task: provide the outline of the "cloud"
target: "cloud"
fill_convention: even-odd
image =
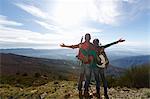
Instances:
[[[6,27],[1,26],[1,28],[0,33],[1,31],[0,37],[1,37],[0,39],[4,41],[7,40],[5,41],[17,42],[21,42],[36,43],[40,44],[47,43],[52,43],[52,41],[56,39],[57,41],[57,38],[53,39],[55,38],[52,38],[58,36],[55,34],[49,34],[45,33],[45,34],[37,32],[29,31],[31,30],[18,29],[14,28]]]
[[[55,47],[53,46],[60,43],[57,42],[61,39],[62,39],[59,35],[55,34],[44,33],[34,32],[30,30],[20,29],[18,29],[20,28],[15,26],[20,26],[24,25],[21,23],[15,22],[17,21],[8,20],[6,16],[0,15],[0,43],[1,41],[0,47],[5,47],[3,46],[8,47],[10,45],[14,47],[16,46],[17,47],[31,47],[29,46],[33,47],[30,45],[36,45],[36,48],[39,44],[39,47],[45,46],[45,48],[47,44],[47,49],[49,45],[52,45],[51,48]]]
[[[49,14],[43,11],[37,7],[34,6],[21,3],[16,3],[15,5],[22,9],[23,10],[29,13],[34,16],[44,19],[49,19],[48,15]]]
[[[1,14],[0,19],[1,21],[2,19],[0,26],[0,42],[1,42],[0,46],[1,48],[6,47],[27,47],[44,48],[59,48],[59,44],[66,42],[64,43],[70,42],[70,44],[74,44],[79,43],[82,32],[86,30],[91,31],[101,31],[101,30],[90,28],[86,28],[86,27],[78,29],[75,31],[69,31],[69,30],[66,32],[65,28],[61,28],[42,21],[35,20],[37,23],[46,28],[51,30],[55,30],[55,32],[53,33],[48,33],[33,32],[32,30],[20,29],[18,28],[20,27],[10,27],[13,26],[18,26],[22,25],[22,24],[15,21],[9,20],[8,20],[6,16],[2,16]]]
[[[117,17],[118,19],[118,17],[121,13],[118,8],[118,3],[119,5],[118,1],[114,0],[95,0],[95,2],[91,3],[88,8],[88,15],[92,20],[97,21],[100,23],[105,24],[113,25],[117,23],[118,21]]]
[[[15,44],[19,46],[22,44],[27,47],[29,43],[29,45],[40,45],[38,46],[46,45],[48,49],[50,44],[52,48],[54,45],[58,47],[59,43],[76,44],[80,42],[80,40],[81,36],[85,35],[85,33],[89,32],[94,38],[96,37],[98,38],[97,34],[98,34],[104,30],[101,28],[96,28],[102,26],[104,24],[110,25],[114,25],[118,24],[123,20],[127,20],[129,15],[131,19],[135,14],[142,12],[145,9],[147,8],[143,7],[145,3],[140,0],[131,0],[119,0],[57,0],[57,4],[55,4],[55,6],[48,6],[50,5],[46,3],[47,9],[43,9],[39,6],[34,6],[37,4],[23,3],[14,3],[15,5],[24,11],[34,16],[33,22],[34,22],[42,27],[47,31],[46,33],[34,32],[32,30],[27,30],[16,28],[6,27],[6,25],[13,26],[20,26],[24,24],[16,22],[15,21],[9,20],[4,16],[0,16],[0,22],[2,26],[0,28],[2,28],[0,31],[0,41],[4,42],[5,44],[9,42],[15,46]],[[99,26],[92,26],[91,28],[88,22],[90,21],[98,23]],[[51,13],[51,7],[55,7],[52,10],[53,10]]]
[[[149,14],[148,10],[150,10],[150,7],[148,6],[149,2],[148,0],[122,0],[124,1],[120,2],[119,9],[120,7],[121,13],[120,19],[125,21],[128,20],[136,20],[139,16],[143,14],[143,12],[147,11]]]
[[[11,26],[22,26],[24,24],[21,23],[9,20],[8,20],[6,16],[0,15],[0,25]]]
[[[52,22],[52,21],[63,27],[73,26],[76,25],[86,25],[86,22],[85,24],[83,23],[84,21],[82,20],[89,20],[98,22],[101,24],[113,25],[117,25],[126,20],[130,17],[131,18],[137,15],[146,9],[150,9],[150,7],[148,7],[148,0],[70,0],[56,0],[56,1],[53,5],[52,2],[46,5],[45,9],[43,10],[39,7],[35,6],[32,4],[16,3],[15,5],[34,16],[39,18],[42,19],[47,20]]]
[[[89,0],[92,1],[88,6],[88,16],[87,14],[89,20],[91,19],[95,21],[100,23],[101,24],[114,25],[118,25],[122,23],[123,21],[130,20],[136,20],[136,17],[140,16],[144,11],[149,10],[150,10],[150,7],[148,6],[149,2],[148,0]]]
[[[35,22],[46,29],[51,30],[55,30],[56,31],[60,30],[60,27],[57,26],[53,24],[50,24],[44,21],[35,20]]]
[[[35,44],[36,45],[35,48],[37,48],[37,46],[41,48],[44,46],[48,48],[59,47],[60,42],[58,42],[62,39],[59,35],[55,34],[51,34],[45,33],[45,34],[37,32],[29,31],[31,30],[18,29],[7,27],[1,26],[0,33],[0,42],[4,42],[3,43],[0,47],[4,46],[4,44],[6,48],[8,43],[9,45],[12,44],[12,46],[23,47],[33,47],[33,49]],[[33,46],[31,46],[32,44]],[[18,46],[19,45],[21,46]]]
[[[27,30],[14,28],[3,26],[1,26],[0,33],[0,48],[9,48],[13,47],[26,48],[44,48],[49,49],[56,48],[60,48],[59,44],[63,43],[70,44],[78,44],[80,41],[81,36],[84,36],[86,32],[85,31],[81,33],[77,32],[75,34],[75,30],[73,33],[68,32],[66,33],[62,32],[62,34],[56,34],[44,33],[34,32],[30,30]],[[142,45],[146,43],[133,41],[132,42],[128,41],[119,45],[117,45],[117,48],[128,48],[130,49],[137,46],[149,46],[147,45]],[[85,29],[87,28],[81,28],[81,30],[96,31],[98,32],[103,30],[96,30],[92,28],[90,29],[91,28]],[[92,38],[95,37],[96,37],[96,35],[93,31]],[[129,46],[131,47],[128,47]]]
[[[72,1],[66,0],[57,0],[58,2],[58,3],[55,8],[54,15],[58,22],[64,25],[69,24],[78,24],[83,21],[81,20],[89,20],[99,22],[100,24],[104,24],[113,25],[117,23],[118,23],[118,15],[119,17],[122,13],[119,8],[120,3],[119,0],[70,0]]]
[[[5,47],[3,46],[8,47],[10,44],[12,48],[13,47],[21,47],[19,48],[23,47],[24,49],[24,47],[41,48],[49,48],[47,49],[56,48],[60,48],[59,44],[63,43],[70,44],[78,44],[80,41],[81,36],[84,36],[85,34],[85,32],[82,32],[82,33],[73,31],[71,34],[70,31],[65,33],[63,32],[60,34],[54,33],[56,34],[52,33],[44,33],[34,32],[30,30],[21,29],[8,27],[2,26],[1,25],[0,34],[0,40],[1,44],[0,47]],[[91,31],[99,31],[101,30],[96,30],[91,28]],[[85,30],[87,30],[86,28]],[[90,31],[89,29],[88,31]]]
[[[49,11],[50,8],[51,10],[51,6],[47,7],[49,6],[46,7],[45,12],[39,7],[34,6],[29,4],[27,5],[28,4],[19,3],[15,4],[15,5],[34,16],[45,20],[50,20],[55,22],[58,24],[63,26],[64,27],[72,26],[77,25],[81,25],[83,20],[90,20],[97,21],[100,23],[104,24],[108,24],[112,25],[117,23],[117,19],[121,12],[120,12],[118,7],[119,3],[118,1],[114,0],[70,0],[72,1],[66,0],[57,0],[57,4],[55,4],[55,5],[52,12]],[[49,12],[46,12],[47,11]]]
[[[73,34],[78,32],[79,34],[83,32],[85,33],[89,32],[90,33],[95,33],[102,32],[102,29],[100,29],[84,26],[79,27],[81,26],[78,27],[74,26],[68,28],[59,26],[60,25],[55,25],[47,22],[35,20],[36,24],[37,23],[46,29],[50,30],[54,30],[55,32],[53,33],[57,33],[62,34],[62,32],[64,36],[66,34],[67,35],[71,34],[72,36]]]

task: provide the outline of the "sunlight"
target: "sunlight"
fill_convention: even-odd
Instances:
[[[58,23],[64,27],[73,26],[77,26],[82,24],[82,20],[83,22],[85,15],[86,17],[88,2],[90,0],[85,1],[85,0],[78,1],[80,0],[69,0],[71,1],[67,0],[58,0],[58,2],[55,9],[54,13],[54,17],[55,17]]]

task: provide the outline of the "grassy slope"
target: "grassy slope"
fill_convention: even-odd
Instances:
[[[47,83],[47,84],[36,87],[21,88],[19,87],[13,87],[9,85],[3,84],[0,85],[0,95],[2,99],[5,98],[16,98],[23,99],[27,98],[36,99],[44,98],[45,99],[67,99],[65,98],[74,99],[78,99],[78,95],[77,86],[76,82],[72,81],[54,81]],[[138,89],[133,88],[135,89],[124,88],[117,87],[113,88],[108,89],[108,93],[111,99],[112,98],[116,98],[120,99],[123,98],[132,99],[139,98],[148,99],[146,98],[150,97],[150,89],[146,88]],[[95,92],[95,85],[92,85],[91,87],[93,92]],[[103,93],[103,88],[101,88],[101,94],[102,98],[104,98]],[[93,97],[94,99],[97,97]]]

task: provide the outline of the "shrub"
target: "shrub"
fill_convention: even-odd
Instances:
[[[125,71],[124,74],[119,77],[116,78],[112,76],[107,77],[108,81],[108,85],[111,87],[117,86],[124,87],[129,87],[140,88],[144,88],[144,87],[148,88],[150,87],[149,84],[149,74],[150,66],[148,65],[142,65],[140,66],[133,66]]]
[[[16,72],[16,75],[20,75],[20,72]]]
[[[40,73],[36,73],[35,72],[34,77],[38,78],[42,75]]]
[[[132,67],[126,71],[124,75],[119,79],[121,84],[126,86],[129,87],[134,87],[138,88],[145,87],[149,87],[149,78],[148,80],[149,76],[149,72],[150,68],[148,65],[143,65],[139,67]]]
[[[22,76],[28,76],[28,74],[27,73],[23,73]]]

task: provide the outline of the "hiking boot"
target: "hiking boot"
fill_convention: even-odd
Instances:
[[[82,91],[79,91],[79,99],[83,99]]]
[[[97,93],[97,92],[93,94],[96,98],[97,96],[97,99],[101,99],[100,94],[101,93]]]
[[[96,93],[96,97],[99,99],[100,99],[100,93]]]
[[[108,95],[106,94],[104,94],[105,98],[105,99],[109,99]]]
[[[89,92],[88,91],[84,91],[84,97],[87,98],[89,97]]]

